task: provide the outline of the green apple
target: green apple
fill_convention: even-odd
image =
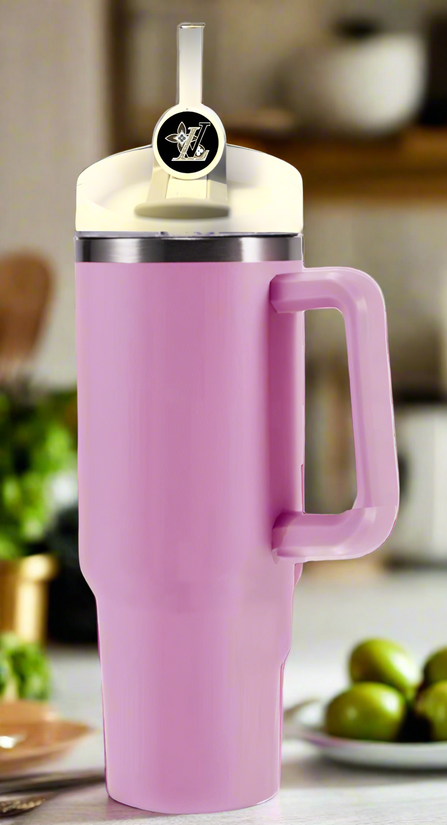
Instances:
[[[407,704],[402,694],[394,688],[378,683],[362,682],[354,685],[350,688],[337,696],[327,705],[325,720],[325,728],[328,734],[343,738],[376,741],[394,741],[398,739],[407,714]]]

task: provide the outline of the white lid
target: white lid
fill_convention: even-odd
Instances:
[[[227,161],[228,215],[217,217],[187,219],[140,216],[134,209],[147,198],[153,165],[153,151],[151,145],[107,157],[84,170],[79,177],[77,187],[76,228],[77,232],[98,232],[167,233],[174,236],[216,233],[300,233],[303,227],[302,182],[300,173],[288,163],[267,154],[237,146],[227,145]]]
[[[224,127],[217,115],[201,102],[202,76],[203,24],[183,23],[178,28],[178,102],[161,117],[154,130],[153,145],[110,156],[96,163],[82,172],[77,183],[76,231],[92,233],[164,233],[175,236],[220,233],[276,233],[299,234],[303,227],[302,177],[295,168],[283,161],[261,152],[227,144]]]

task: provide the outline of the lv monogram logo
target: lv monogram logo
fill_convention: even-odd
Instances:
[[[204,147],[201,142],[202,141],[207,128],[211,124],[207,121],[202,121],[198,126],[186,128],[182,121],[177,128],[177,133],[169,135],[165,138],[168,142],[176,143],[179,153],[177,157],[172,158],[172,161],[183,161],[187,162],[196,161],[205,161],[210,151]]]

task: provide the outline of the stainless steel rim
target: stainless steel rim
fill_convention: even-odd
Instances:
[[[295,260],[299,261],[303,259],[303,235],[222,235],[210,237],[196,236],[178,238],[170,236],[105,235],[101,236],[84,233],[78,233],[75,238],[75,253],[77,262],[102,262],[125,263],[156,262],[250,262]]]

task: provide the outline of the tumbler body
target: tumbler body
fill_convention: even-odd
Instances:
[[[272,527],[280,512],[303,510],[302,469],[304,458],[304,313],[276,314],[269,301],[270,282],[277,274],[300,270],[302,262],[77,263],[80,548],[81,567],[97,599],[102,679],[108,792],[114,799],[139,808],[166,813],[198,813],[242,808],[270,798],[279,788],[283,667],[291,644],[292,594],[302,566],[272,554]]]

